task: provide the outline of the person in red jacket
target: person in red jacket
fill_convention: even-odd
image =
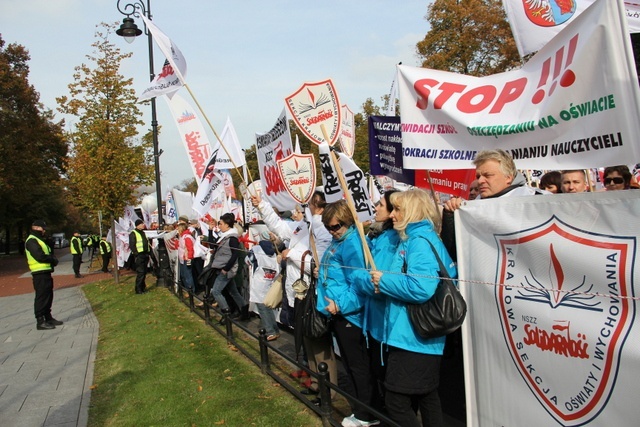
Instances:
[[[178,229],[180,235],[179,256],[179,268],[181,281],[184,288],[191,292],[195,292],[192,268],[192,261],[194,257],[195,238],[185,224],[179,224]]]

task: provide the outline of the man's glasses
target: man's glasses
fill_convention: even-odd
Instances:
[[[335,232],[339,230],[339,229],[343,227],[343,224],[339,223],[332,225],[325,225],[325,228],[330,232]]]
[[[609,185],[610,183],[614,183],[619,185],[624,183],[624,179],[621,177],[613,177],[609,178],[605,178],[604,183],[605,181],[605,185]]]

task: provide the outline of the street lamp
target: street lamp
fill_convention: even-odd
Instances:
[[[144,32],[138,28],[132,16],[137,17],[144,15],[147,19],[151,20],[150,0],[146,0],[146,5],[142,0],[126,3],[126,1],[117,0],[117,8],[120,13],[125,16],[121,25],[116,34],[123,37],[128,43],[132,43],[136,37],[141,35]],[[150,100],[151,106],[151,122],[154,157],[155,181],[158,218],[158,226],[160,230],[164,224],[164,218],[162,212],[162,202],[159,159],[161,152],[159,149],[158,134],[158,125],[156,111],[156,100],[155,97]],[[164,240],[159,239],[157,248],[159,261],[160,270],[157,275],[160,281],[165,266],[169,266],[166,248],[164,244]],[[153,61],[153,40],[151,32],[147,29],[145,24],[144,31],[148,38],[150,81],[155,77]]]

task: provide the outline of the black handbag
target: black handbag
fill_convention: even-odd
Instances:
[[[322,337],[329,333],[331,319],[319,312],[316,308],[317,297],[316,290],[316,284],[317,280],[312,273],[310,284],[305,297],[302,301],[301,307],[302,309],[301,321],[302,332],[305,337],[317,339]],[[314,264],[312,260],[312,270],[313,272]]]
[[[461,326],[465,318],[467,310],[466,302],[452,280],[449,276],[447,271],[431,242],[426,239],[429,244],[439,264],[439,273],[440,281],[434,294],[429,300],[421,304],[407,304],[408,312],[411,323],[415,332],[422,338],[434,338],[444,336],[453,332]],[[406,272],[406,263],[403,267],[404,272]]]

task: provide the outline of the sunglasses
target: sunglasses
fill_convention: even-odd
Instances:
[[[614,177],[610,178],[605,178],[604,183],[605,181],[605,185],[607,185],[613,182],[614,183],[619,185],[624,183],[624,179],[621,177]]]
[[[339,229],[343,227],[343,224],[341,223],[336,223],[338,224],[330,225],[325,225],[325,228],[330,232],[335,232],[339,230]]]

